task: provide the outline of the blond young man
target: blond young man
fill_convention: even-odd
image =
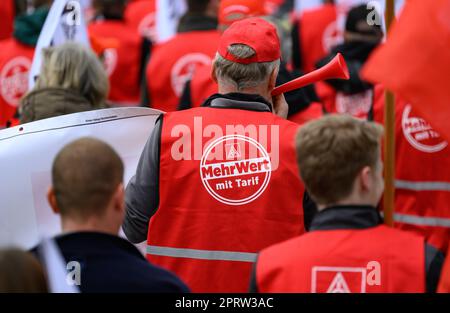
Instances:
[[[311,197],[317,204],[319,211],[313,219],[309,233],[265,249],[259,255],[251,285],[252,291],[269,292],[329,292],[333,293],[368,292],[422,292],[435,290],[442,264],[442,255],[435,249],[425,244],[423,238],[410,233],[383,226],[377,207],[384,189],[380,143],[383,130],[380,125],[343,115],[332,115],[306,124],[296,135],[297,158],[301,176]]]

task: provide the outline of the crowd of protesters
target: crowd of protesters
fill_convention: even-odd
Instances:
[[[441,163],[450,163],[449,147],[431,154],[413,145],[405,133],[405,124],[419,118],[401,98],[396,97],[396,191],[394,228],[383,224],[383,161],[384,87],[364,80],[360,72],[374,50],[383,43],[382,25],[368,23],[367,17],[372,12],[365,4],[349,8],[342,28],[338,27],[339,10],[332,0],[300,14],[294,10],[293,1],[231,0],[186,0],[187,11],[180,19],[176,33],[169,41],[159,42],[156,27],[156,0],[93,0],[87,26],[92,49],[74,41],[42,50],[42,66],[31,91],[26,85],[38,38],[53,1],[10,0],[1,3],[0,64],[0,129],[66,114],[115,107],[143,106],[163,111],[143,150],[135,173],[129,182],[124,182],[124,166],[120,157],[108,144],[93,138],[81,138],[65,146],[53,160],[52,182],[47,195],[49,205],[61,218],[62,233],[53,239],[65,261],[81,263],[82,282],[78,288],[83,292],[450,292],[450,263],[445,260],[450,236],[450,217],[450,193],[448,188],[420,188],[406,180],[426,182],[442,181]],[[44,260],[39,245],[28,252],[9,248],[0,251],[0,292],[50,292]],[[329,79],[277,96],[271,96],[275,87],[327,64],[338,52],[343,55],[350,73],[350,80]],[[190,143],[197,127],[206,135],[199,139],[203,148],[198,155]],[[133,245],[146,242],[146,257]],[[121,228],[127,239],[118,237]],[[405,122],[406,110],[411,118]]]

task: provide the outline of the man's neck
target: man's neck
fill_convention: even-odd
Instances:
[[[271,103],[271,98],[268,98],[267,94],[267,90],[263,90],[263,88],[256,88],[258,87],[253,88],[249,88],[241,90],[237,90],[236,88],[232,86],[219,84],[219,88],[218,92],[221,94],[237,93],[248,94],[256,94],[261,96],[269,102]]]
[[[104,233],[112,235],[118,235],[119,228],[115,227],[110,224],[100,220],[96,218],[92,218],[85,221],[80,221],[72,219],[66,218],[62,218],[62,229],[64,233],[83,232],[97,232]]]

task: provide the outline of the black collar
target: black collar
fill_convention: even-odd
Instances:
[[[123,238],[105,233],[95,232],[74,232],[70,233],[65,233],[55,237],[56,242],[60,245],[67,247],[75,247],[82,245],[84,250],[79,252],[82,254],[98,254],[102,251],[115,251],[119,250],[139,258],[143,258],[143,256],[135,246]]]
[[[370,206],[355,206],[350,205],[346,206],[335,206],[327,208],[315,214],[310,227],[310,231],[321,230],[353,229],[363,229],[377,226],[383,222],[378,210],[374,207]]]
[[[218,108],[239,109],[262,112],[272,112],[272,107],[270,103],[265,99],[261,96],[256,94],[232,93],[226,94],[215,94],[208,98],[201,106],[207,107]]]

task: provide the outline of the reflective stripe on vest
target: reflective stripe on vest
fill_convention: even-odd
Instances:
[[[251,262],[251,263],[255,262],[257,257],[257,253],[237,252],[225,251],[207,250],[203,250],[180,248],[164,247],[158,246],[148,245],[146,250],[149,255],[163,256],[170,257],[181,258],[200,259],[205,260],[228,261]]]
[[[422,226],[443,227],[450,228],[450,218],[430,217],[419,216],[407,214],[395,213],[394,216],[394,221],[396,222],[413,225]],[[381,216],[384,217],[384,212],[380,212]]]
[[[450,183],[448,182],[422,182],[412,181],[396,180],[395,183],[395,187],[399,189],[418,191],[450,191]]]

